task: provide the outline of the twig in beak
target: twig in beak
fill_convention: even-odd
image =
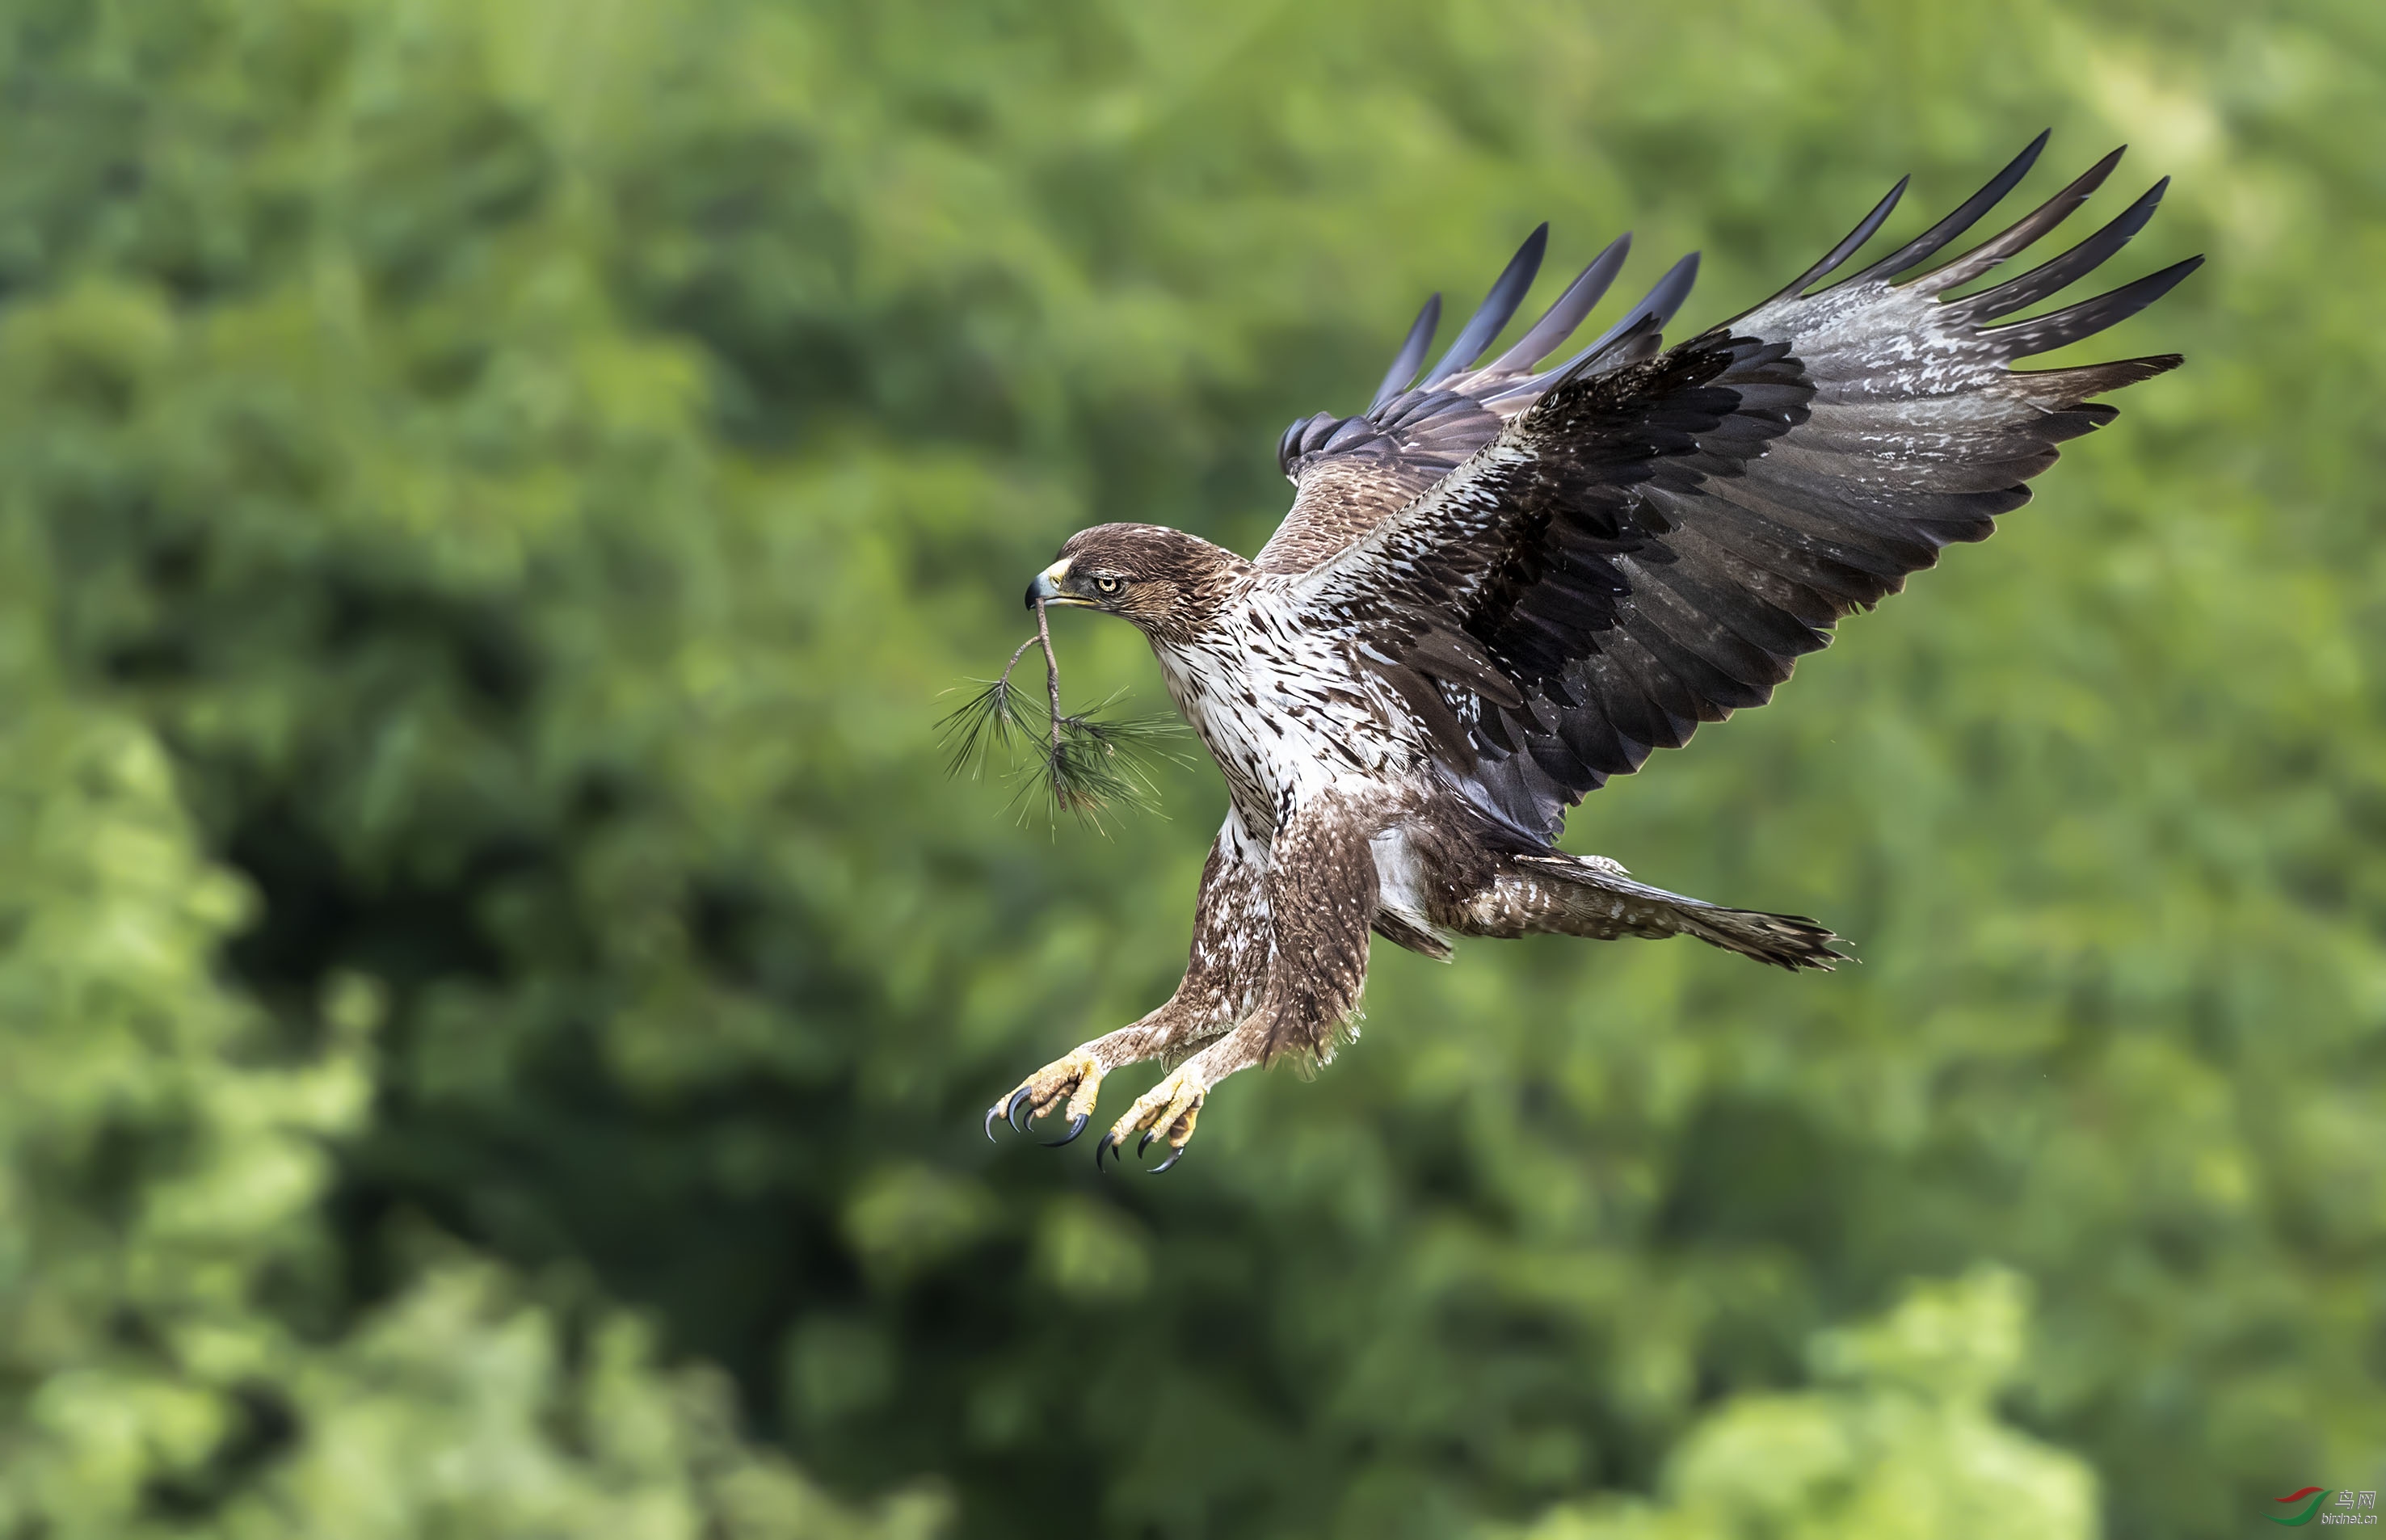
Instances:
[[[1037,638],[1047,660],[1050,752],[1053,763],[1058,765],[1061,753],[1061,714],[1058,664],[1050,638],[1046,602],[1039,598],[1036,605]]]

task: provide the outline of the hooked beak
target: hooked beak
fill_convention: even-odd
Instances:
[[[1026,591],[1025,607],[1032,609],[1040,603],[1049,606],[1090,607],[1090,601],[1064,592],[1060,583],[1067,577],[1071,562],[1065,558],[1056,562],[1036,576]]]

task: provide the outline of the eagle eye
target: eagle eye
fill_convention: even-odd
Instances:
[[[1093,581],[1094,586],[1099,593],[1106,596],[1113,596],[1120,593],[1124,585],[1124,580],[1113,576],[1098,576]]]

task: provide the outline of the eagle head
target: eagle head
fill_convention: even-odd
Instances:
[[[1055,561],[1036,578],[1025,595],[1029,608],[1039,603],[1096,608],[1130,620],[1157,641],[1187,641],[1212,620],[1250,563],[1225,548],[1173,529],[1145,524],[1113,523],[1083,530],[1064,542]]]

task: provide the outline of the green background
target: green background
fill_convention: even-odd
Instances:
[[[2284,1491],[2386,1485],[2386,428],[2385,11],[2373,5],[1142,3],[785,5],[767,0],[6,0],[0,48],[0,1536],[463,1536],[1842,1537],[2242,1535]],[[981,1109],[1029,1069],[1156,1003],[1174,980],[1221,787],[1207,768],[1164,775],[1165,809],[1098,834],[1017,819],[1002,785],[945,781],[931,723],[1023,633],[1017,594],[1069,531],[1112,518],[1162,521],[1253,550],[1287,501],[1271,445],[1293,416],[1360,406],[1425,292],[1471,303],[1531,224],[1552,220],[1554,266],[1637,231],[1627,285],[1702,247],[1693,328],[1769,294],[1911,169],[1910,233],[2053,124],[2041,195],[2116,142],[2136,146],[2078,231],[2167,173],[2179,181],[2115,274],[2212,255],[2171,299],[2071,357],[2189,354],[2041,482],[2039,499],[1806,662],[1780,699],[1590,799],[1567,838],[1669,888],[1824,918],[1865,959],[1831,976],[1789,977],[1690,944],[1467,944],[1450,969],[1379,947],[1363,1039],[1320,1078],[1238,1077],[1165,1182],[978,1133]],[[1128,628],[1061,616],[1071,695],[1162,695]]]

